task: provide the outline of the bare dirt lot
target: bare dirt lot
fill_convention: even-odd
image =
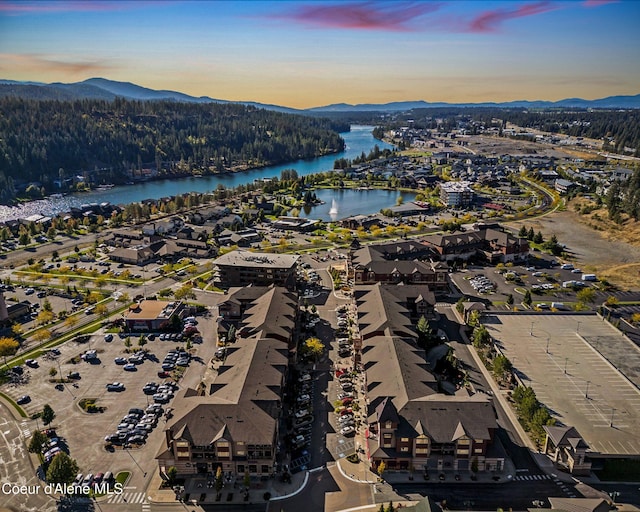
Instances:
[[[584,271],[596,273],[600,277],[606,278],[623,288],[634,289],[640,289],[640,246],[607,237],[601,233],[581,223],[580,215],[570,211],[561,211],[534,219],[510,223],[515,229],[519,229],[523,223],[536,231],[540,230],[546,239],[555,233],[559,242],[566,245],[568,251]]]

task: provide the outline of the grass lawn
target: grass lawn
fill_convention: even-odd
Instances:
[[[23,409],[11,398],[7,395],[3,393],[0,392],[0,396],[1,396],[8,402],[17,410],[21,417],[27,417],[27,415]]]

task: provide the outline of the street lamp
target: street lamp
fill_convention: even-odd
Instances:
[[[612,407],[610,422],[610,427],[613,427],[613,421],[615,409],[613,408]]]
[[[579,321],[578,320],[577,325],[576,333],[579,334],[579,330],[581,322]]]
[[[532,320],[530,330],[530,336],[533,336],[533,331],[534,323]]]
[[[588,399],[589,397],[588,398],[588,393],[590,381],[587,381],[586,384],[585,398]]]
[[[568,357],[565,358],[564,372],[565,376],[567,373],[567,369]]]
[[[130,452],[128,448],[124,448],[126,449],[124,450],[131,458],[136,465],[143,473],[143,477],[146,477],[147,475],[147,474],[138,463],[131,453]]]
[[[615,504],[616,498],[620,496],[620,492],[616,491],[611,491],[613,492],[609,492],[609,494],[611,497],[614,504]]]
[[[550,337],[547,337],[546,349],[546,353],[549,354],[549,347],[550,341]]]

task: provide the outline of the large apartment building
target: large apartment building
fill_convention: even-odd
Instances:
[[[175,403],[174,416],[166,425],[164,442],[157,456],[161,474],[165,474],[168,467],[175,466],[181,478],[201,473],[214,473],[220,466],[224,472],[241,475],[247,471],[252,475],[267,475],[273,473],[278,444],[280,415],[282,411],[282,398],[289,362],[289,349],[296,323],[297,307],[297,296],[283,288],[273,286],[264,288],[251,287],[252,298],[240,291],[244,303],[236,342],[227,347],[226,357],[211,379],[205,379],[206,384],[182,390]]]
[[[385,283],[396,284],[401,283],[426,285],[432,290],[439,292],[446,292],[448,288],[447,283],[448,267],[444,264],[429,261],[428,257],[433,254],[429,246],[417,241],[367,246],[356,250],[351,255],[350,265],[356,285],[362,284]],[[423,261],[418,258],[427,259]]]
[[[291,289],[295,286],[295,273],[299,255],[260,253],[240,250],[236,250],[227,253],[214,260],[214,281],[222,288],[253,285],[258,286],[267,286],[273,284]]]
[[[423,238],[423,243],[434,251],[434,255],[442,261],[452,261],[457,260],[466,261],[472,258],[478,258],[492,263],[505,262],[515,262],[525,260],[530,252],[528,242],[525,238],[521,238],[501,229],[496,225],[492,227],[486,227],[471,231],[460,232],[447,235],[430,235]]]
[[[367,455],[373,467],[377,467],[383,460],[388,470],[429,469],[466,471],[477,465],[478,470],[502,470],[505,456],[493,450],[494,433],[497,427],[495,412],[490,398],[486,395],[471,395],[463,388],[454,395],[440,393],[438,382],[423,350],[417,346],[416,325],[420,316],[428,316],[433,295],[426,286],[377,284],[358,286],[355,294],[358,311],[358,323],[361,340],[361,364],[366,376],[365,395],[367,406]]]
[[[474,199],[474,192],[471,187],[471,183],[467,181],[452,181],[440,183],[440,199],[445,206],[460,207],[465,207],[471,205]]]

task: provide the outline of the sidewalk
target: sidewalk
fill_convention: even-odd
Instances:
[[[219,498],[211,480],[204,475],[200,477],[195,477],[186,481],[182,495],[183,502],[193,505],[201,504],[226,506],[232,504],[245,504],[266,503],[271,500],[279,499],[300,492],[304,487],[308,479],[308,472],[302,472],[292,475],[290,483],[284,482],[278,476],[264,480],[252,478],[250,488],[246,490],[240,479],[235,479],[225,483],[220,492]],[[148,500],[153,503],[177,503],[176,494],[172,488],[160,488],[162,481],[159,475],[155,472],[147,488]],[[267,494],[269,499],[264,499]]]

